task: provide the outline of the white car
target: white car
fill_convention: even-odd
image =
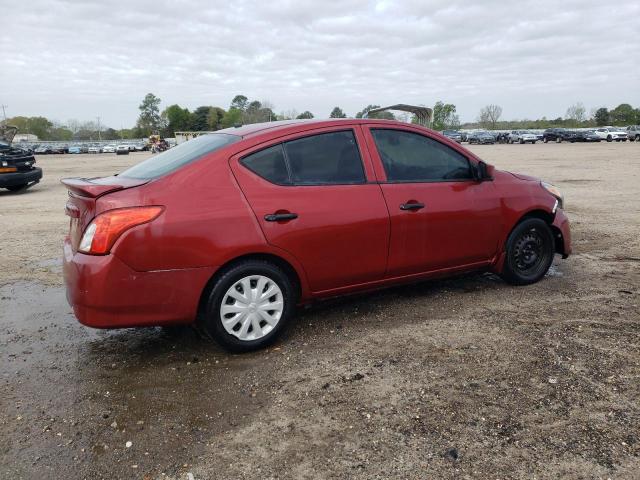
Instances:
[[[116,146],[112,144],[111,144],[104,146],[102,151],[105,153],[115,153],[116,151]]]
[[[102,148],[98,145],[93,145],[88,148],[88,153],[92,153],[96,154],[98,153],[102,153]]]
[[[525,130],[513,130],[509,135],[509,143],[513,144],[514,143],[518,143],[522,144],[526,143],[530,143],[535,144],[538,140],[538,136],[535,134]]]
[[[124,154],[128,155],[130,151],[129,146],[130,145],[123,144],[116,146],[115,153],[118,155]]]
[[[621,128],[615,127],[601,127],[595,130],[596,135],[608,142],[617,141],[627,141],[627,132]]]

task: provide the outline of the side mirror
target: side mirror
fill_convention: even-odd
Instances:
[[[481,182],[484,181],[491,180],[494,168],[493,166],[488,165],[483,161],[479,161],[477,165],[477,180]]]

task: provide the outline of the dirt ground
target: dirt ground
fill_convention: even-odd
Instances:
[[[84,478],[217,479],[348,479],[477,479],[640,478],[640,143],[558,144],[476,146],[471,148],[499,168],[536,175],[563,189],[574,238],[574,256],[557,260],[546,279],[530,287],[513,287],[486,273],[427,283],[328,302],[301,312],[286,338],[269,350],[232,356],[188,331],[168,332],[159,329],[96,331],[78,325],[65,300],[60,267],[61,242],[69,223],[63,212],[66,194],[59,177],[108,175],[142,159],[147,154],[38,157],[46,176],[41,184],[23,194],[0,194],[0,479]]]

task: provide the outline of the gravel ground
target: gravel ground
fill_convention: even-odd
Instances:
[[[640,478],[640,199],[640,144],[560,144],[476,146],[472,149],[499,168],[531,174],[557,184],[564,192],[574,238],[574,255],[567,260],[557,259],[547,278],[532,287],[510,287],[492,275],[471,275],[326,302],[302,311],[286,337],[272,349],[235,356],[197,338],[189,329],[168,332],[160,329],[97,331],[80,326],[69,311],[61,284],[60,251],[68,220],[63,214],[66,192],[57,180],[62,177],[107,175],[145,158],[146,154],[38,157],[46,177],[41,184],[23,194],[0,193],[0,401],[0,478],[115,478],[182,479],[193,478],[368,479]]]

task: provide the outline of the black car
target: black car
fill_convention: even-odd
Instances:
[[[12,147],[11,143],[17,131],[17,127],[5,126],[0,126],[0,188],[5,188],[11,191],[16,191],[28,188],[39,182],[42,177],[42,170],[34,166],[36,162],[34,155],[18,147]]]
[[[478,131],[480,132],[475,132],[468,135],[468,144],[495,144],[496,140],[495,136],[488,132],[482,131]]]
[[[554,141],[560,143],[563,141],[576,142],[576,132],[572,131],[562,128],[549,128],[544,131],[542,139],[544,143],[548,143],[550,141]]]
[[[575,132],[575,140],[573,141],[580,142],[600,142],[603,140],[592,130],[588,131],[579,131]]]
[[[455,141],[455,142],[460,143],[462,142],[462,136],[458,131],[452,130],[445,130],[441,133],[448,138]]]

